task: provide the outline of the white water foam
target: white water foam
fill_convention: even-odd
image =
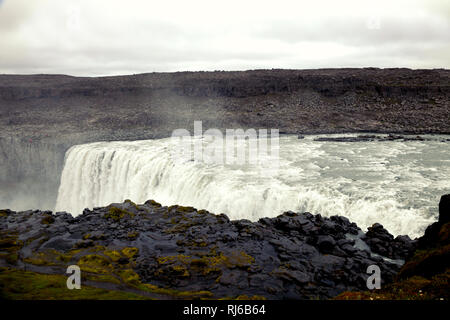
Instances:
[[[436,220],[438,214],[437,207],[440,196],[450,191],[450,143],[436,141],[334,142],[313,141],[318,136],[309,136],[301,140],[293,136],[282,136],[279,142],[279,169],[276,175],[261,175],[262,168],[257,165],[224,165],[199,163],[191,161],[173,161],[170,154],[170,139],[123,142],[103,142],[74,146],[67,153],[55,210],[80,214],[84,208],[91,208],[129,199],[140,204],[151,199],[166,205],[178,204],[226,214],[232,219],[244,218],[254,220],[264,217],[272,217],[289,210],[300,212],[320,213],[324,216],[344,215],[364,229],[376,222],[380,223],[394,235],[407,234],[414,238],[422,235],[426,226]]]

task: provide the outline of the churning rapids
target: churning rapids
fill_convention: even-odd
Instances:
[[[233,165],[187,161],[174,161],[169,151],[170,139],[123,142],[101,142],[75,146],[67,152],[56,206],[56,210],[79,214],[85,209],[130,199],[139,204],[151,199],[166,205],[177,205],[191,206],[217,213],[225,213],[231,218],[257,220],[262,217],[273,217],[285,211],[320,213],[325,216],[340,215],[347,217],[364,229],[376,222],[380,223],[394,235],[407,234],[414,238],[422,235],[426,227],[437,219],[437,204],[441,195],[449,192],[450,183],[450,143],[440,141],[439,136],[426,136],[430,141],[321,142],[313,140],[319,136],[308,136],[304,139],[299,139],[295,136],[281,136],[279,140],[279,154],[278,171],[267,174],[261,166],[249,164]]]

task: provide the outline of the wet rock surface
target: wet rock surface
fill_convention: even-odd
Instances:
[[[308,213],[287,212],[275,218],[264,218],[255,223],[245,220],[230,221],[226,215],[216,215],[203,210],[178,206],[164,207],[151,200],[139,206],[128,200],[123,203],[85,211],[81,216],[73,217],[67,213],[56,213],[37,211],[14,212],[9,210],[0,210],[0,230],[2,237],[0,248],[0,266],[25,269],[46,268],[48,274],[60,269],[63,273],[68,265],[79,264],[83,274],[94,280],[119,281],[125,286],[141,289],[148,288],[169,291],[177,297],[183,297],[183,292],[195,293],[212,298],[236,297],[240,295],[261,296],[271,299],[301,299],[330,298],[344,291],[366,290],[367,267],[375,264],[381,268],[382,284],[389,283],[401,266],[379,255],[395,259],[404,259],[415,249],[415,243],[407,237],[394,238],[379,225],[374,225],[365,236],[356,224],[341,216],[326,218]],[[373,252],[355,245],[355,241],[366,241]]]
[[[384,141],[425,141],[428,139],[417,135],[418,136],[410,135],[401,135],[389,134],[385,136],[377,135],[359,135],[355,137],[320,137],[313,140],[318,141],[341,142],[361,142]],[[441,141],[444,142],[449,140],[442,138]]]
[[[381,255],[395,260],[400,259],[405,259],[405,257],[408,257],[408,254],[414,251],[416,247],[417,241],[413,241],[406,235],[397,236],[394,240],[394,237],[380,224],[377,223],[370,227],[369,226],[367,233],[361,238],[366,242],[370,248],[372,252],[376,253]]]
[[[364,238],[373,250],[377,250],[380,252],[386,252],[386,248],[377,247],[378,243],[374,240],[390,238],[392,250],[395,257],[395,251],[399,249],[399,245],[394,243],[408,243],[416,248],[415,252],[410,253],[406,261],[392,282],[378,290],[355,292],[345,292],[334,298],[344,300],[429,300],[448,301],[450,297],[450,224],[448,220],[450,212],[449,207],[450,194],[442,195],[439,205],[439,220],[428,227],[424,235],[412,244],[406,237],[399,237],[392,239],[381,226],[376,224],[369,229]]]
[[[439,217],[438,221],[428,226],[425,232],[424,236],[421,237],[418,242],[418,249],[426,249],[434,246],[440,242],[441,238],[447,238],[450,230],[450,194],[446,194],[441,197],[439,204]],[[446,227],[446,231],[442,231]]]

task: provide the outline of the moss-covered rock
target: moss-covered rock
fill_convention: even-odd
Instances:
[[[11,212],[10,210],[0,210],[0,217],[7,217]]]
[[[420,276],[413,276],[404,280],[394,282],[379,290],[356,292],[345,292],[334,298],[337,300],[449,300],[450,296],[448,288],[450,287],[450,268],[446,272],[434,276],[428,279]]]
[[[440,247],[436,248],[427,250],[423,250],[417,251],[413,257],[403,266],[398,275],[398,279],[405,279],[417,275],[417,276],[430,277],[437,274],[444,272],[449,267],[450,255],[450,245]]]
[[[438,236],[438,240],[442,245],[450,244],[450,223],[445,223],[440,229]]]
[[[112,270],[112,266],[109,260],[105,257],[101,255],[96,254],[92,254],[90,255],[86,255],[81,258],[77,263],[83,271],[95,273],[100,273],[107,274],[111,272]]]
[[[41,221],[41,224],[51,224],[55,222],[55,220],[53,216],[48,214],[45,214]]]
[[[114,262],[117,262],[122,257],[119,251],[115,250],[105,250],[104,253],[107,256]]]
[[[127,238],[130,240],[136,240],[138,238],[139,234],[139,232],[135,231],[131,232],[130,231],[127,235]]]
[[[217,253],[214,249],[205,254],[200,254],[197,256],[178,255],[174,256],[165,256],[157,258],[157,262],[161,266],[155,274],[157,276],[166,275],[172,271],[175,276],[180,276],[187,277],[192,274],[197,274],[204,275],[215,274],[220,275],[225,269],[240,268],[247,268],[255,261],[254,258],[242,251],[225,254],[221,252]]]
[[[139,252],[139,249],[135,247],[127,247],[123,249],[121,251],[124,256],[131,259],[135,257]]]
[[[125,204],[130,206],[134,208],[135,210],[139,211],[140,209],[140,207],[135,203],[129,199],[126,199],[124,202]]]
[[[356,248],[347,253],[342,250],[338,253],[345,256],[321,255],[308,227],[314,226],[313,233],[324,234],[333,228],[332,238],[345,239],[345,234],[357,231],[357,227],[344,219],[331,219],[308,214],[284,215],[255,222],[246,220],[230,221],[226,215],[215,215],[204,210],[181,206],[163,207],[152,202],[136,206],[129,200],[122,204],[113,204],[107,207],[85,210],[83,214],[74,218],[62,213],[52,216],[56,219],[50,227],[39,222],[47,212],[38,211],[8,214],[8,223],[1,223],[0,254],[1,263],[12,262],[46,272],[64,272],[68,265],[78,264],[82,270],[82,279],[98,282],[109,288],[119,285],[125,290],[143,291],[149,294],[167,295],[163,298],[230,298],[262,296],[272,299],[291,298],[309,298],[313,295],[328,298],[336,292],[334,279],[340,279],[342,286],[354,286],[354,279],[366,275],[365,264],[380,263],[384,271],[399,270],[395,266],[360,255],[356,259],[352,256]],[[290,281],[288,277],[298,279],[308,279],[314,274],[320,274],[323,282],[313,281]],[[342,243],[341,248],[346,249],[346,243]],[[366,287],[358,284],[361,291]]]
[[[153,200],[149,200],[144,203],[147,205],[149,205],[157,207],[159,207],[163,206],[159,203]]]
[[[170,206],[168,209],[169,212],[174,211],[178,212],[179,213],[188,213],[195,212],[196,210],[196,209],[192,207],[186,206],[173,205],[174,206]]]
[[[109,219],[111,219],[115,221],[119,221],[125,217],[133,217],[136,215],[133,213],[128,211],[117,207],[111,206],[108,211],[109,212],[104,215],[104,218]]]
[[[394,300],[431,300],[450,300],[450,233],[449,212],[450,195],[446,195],[441,198],[439,221],[434,223],[428,227],[423,237],[419,239],[419,247],[415,252],[401,268],[394,281],[380,290],[360,292],[345,292],[336,297],[336,299],[366,299],[375,300],[379,299]]]
[[[136,300],[149,299],[149,297],[133,293],[121,291],[108,290],[82,285],[81,290],[69,290],[66,285],[67,277],[62,275],[51,275],[15,269],[0,268],[0,298],[7,299],[32,300],[76,300],[80,299],[85,300]]]
[[[19,251],[23,245],[23,241],[18,240],[18,234],[14,233],[8,233],[2,232],[0,235],[2,237],[0,240],[0,258],[4,258],[7,263],[11,265],[15,265],[19,259]]]

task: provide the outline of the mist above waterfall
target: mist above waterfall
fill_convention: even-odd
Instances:
[[[0,138],[0,208],[9,208],[15,210],[27,210],[32,209],[53,210],[55,203],[63,164],[65,147],[64,145],[43,143],[29,139],[19,139],[11,137],[12,138]]]
[[[67,152],[56,206],[56,210],[79,214],[85,209],[130,199],[138,204],[152,199],[166,205],[182,205],[205,209],[218,214],[225,213],[233,219],[244,218],[254,220],[264,217],[272,217],[288,210],[303,212],[319,213],[325,216],[342,215],[364,228],[378,222],[384,225],[393,235],[407,234],[413,237],[421,235],[426,227],[437,218],[436,204],[441,195],[448,191],[450,176],[450,145],[439,140],[429,141],[325,142],[313,140],[317,136],[309,136],[301,141],[294,136],[282,136],[279,141],[279,169],[275,175],[262,175],[259,164],[229,165],[188,161],[174,161],[170,155],[170,139],[150,140],[127,142],[103,142],[74,146]]]

